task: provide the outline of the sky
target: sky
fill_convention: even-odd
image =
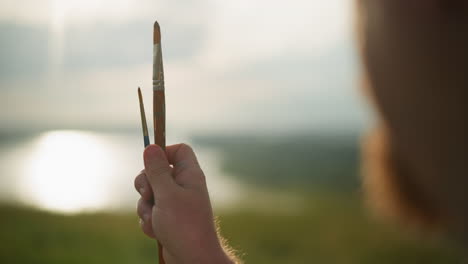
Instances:
[[[142,87],[148,112],[151,104],[152,30],[154,19],[161,24],[166,84],[168,129],[196,132],[291,132],[315,130],[356,131],[366,125],[370,119],[365,101],[359,93],[359,63],[354,46],[352,0],[292,0],[288,1],[266,0],[164,0],[158,1],[136,0],[1,0],[0,19],[0,121],[3,129],[57,128],[140,127],[136,91],[138,86]]]

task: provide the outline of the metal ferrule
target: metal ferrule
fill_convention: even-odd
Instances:
[[[153,90],[155,91],[159,91],[164,90],[164,78],[163,63],[161,47],[161,44],[155,44],[153,48]]]

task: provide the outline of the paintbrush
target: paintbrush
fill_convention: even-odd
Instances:
[[[143,100],[140,87],[138,87],[138,93],[139,101],[140,111],[142,126],[144,142],[144,147],[146,148],[150,143],[148,129],[145,112],[144,107]]]
[[[153,110],[154,130],[154,134],[155,144],[159,145],[165,151],[166,143],[166,135],[165,131],[166,127],[165,104],[165,94],[164,77],[163,64],[161,44],[161,37],[160,26],[156,20],[154,24],[153,39]],[[158,242],[158,254],[159,264],[164,264],[163,251],[162,245]]]
[[[154,134],[155,144],[159,145],[165,152],[165,98],[164,77],[162,57],[160,28],[157,20],[154,24],[153,41],[153,110]],[[147,147],[150,143],[146,118],[141,91],[138,87],[138,93],[142,126],[144,141],[144,146]],[[158,264],[165,264],[163,257],[163,249],[158,240]]]

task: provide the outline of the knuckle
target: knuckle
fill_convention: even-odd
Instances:
[[[181,143],[180,146],[181,149],[190,150],[192,150],[192,147],[187,143]]]
[[[142,187],[143,187],[144,183],[143,181],[144,179],[144,170],[142,171],[135,177],[134,181],[134,185],[137,190]]]
[[[168,173],[169,173],[169,168],[165,166],[155,166],[150,168],[149,173],[153,176],[159,176],[164,175]]]
[[[141,199],[148,200],[149,192],[146,187],[141,187],[137,190],[141,197]]]
[[[141,186],[139,178],[141,176],[137,176],[134,181],[134,186],[137,191],[138,191],[138,190]]]
[[[189,154],[193,154],[194,153],[193,149],[189,144],[185,143],[181,143],[179,148],[179,152],[180,151],[183,153]]]
[[[185,157],[189,157],[191,161],[194,165],[199,166],[200,166],[197,157],[196,159],[196,155],[193,149],[189,144],[185,143],[181,143],[179,150]]]
[[[149,212],[147,212],[148,210],[145,205],[145,201],[141,198],[140,198],[137,203],[137,214],[142,220],[143,218],[143,216]]]

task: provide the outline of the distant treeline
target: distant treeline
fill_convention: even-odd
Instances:
[[[291,188],[302,188],[331,191],[356,191],[359,187],[359,135],[342,135],[312,134],[310,135],[280,136],[198,136],[193,139],[196,143],[222,151],[224,160],[222,166],[228,172],[251,184],[267,185],[268,187]]]

